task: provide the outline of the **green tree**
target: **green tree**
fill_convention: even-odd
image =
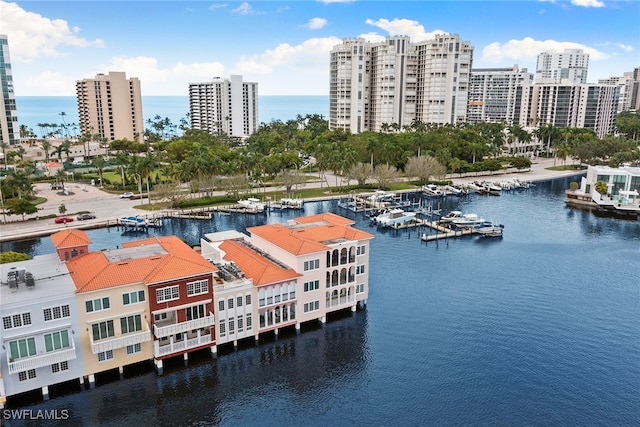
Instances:
[[[25,261],[31,259],[31,258],[28,254],[11,251],[5,252],[0,252],[0,264],[10,263],[14,262]]]
[[[62,215],[63,215],[67,212],[67,208],[66,208],[65,204],[60,204],[58,208],[59,213]]]
[[[32,214],[37,212],[38,208],[27,200],[23,198],[14,198],[6,201],[5,206],[9,215],[22,215],[23,221],[26,214]]]

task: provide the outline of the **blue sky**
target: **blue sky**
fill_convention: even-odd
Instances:
[[[373,41],[395,34],[409,35],[414,42],[437,33],[458,34],[474,46],[473,68],[509,67],[515,64],[535,72],[536,55],[542,51],[581,48],[590,53],[589,82],[596,82],[598,78],[617,76],[640,65],[640,0],[455,1],[396,1],[327,0],[282,2],[260,1],[241,2],[229,1],[95,1],[41,1],[0,2],[0,33],[8,35],[16,96],[75,95],[75,81],[111,71],[125,71],[128,77],[139,77],[143,95],[188,95],[188,84],[240,73],[245,81],[258,82],[260,95],[328,95],[329,50],[344,38],[365,37]]]

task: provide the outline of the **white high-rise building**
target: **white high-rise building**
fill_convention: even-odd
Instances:
[[[520,115],[516,119],[521,126],[527,126],[534,121],[537,125],[551,124],[560,128],[567,127],[588,128],[593,129],[600,138],[614,133],[620,87],[612,85],[588,84],[553,84],[537,83],[529,87],[523,87],[523,92]]]
[[[134,77],[127,79],[125,72],[111,72],[107,74],[98,74],[95,78],[76,81],[76,90],[81,133],[92,135],[97,134],[108,141],[120,139],[126,139],[132,141],[142,141],[144,136],[144,123],[140,82],[138,78]]]
[[[513,124],[521,103],[522,86],[530,86],[533,82],[533,75],[525,68],[521,69],[516,65],[510,68],[471,69],[471,81],[469,87],[467,114],[468,123],[491,122],[504,122],[508,124]]]
[[[574,83],[587,83],[587,76],[589,61],[589,53],[584,53],[582,49],[566,49],[560,53],[552,50],[540,53],[537,58],[535,83],[555,83],[559,84]]]
[[[256,131],[258,127],[258,83],[252,82],[243,82],[242,75],[231,75],[229,79],[215,78],[212,82],[194,83],[189,83],[189,97],[191,128],[205,130],[212,134],[239,137],[247,137]]]
[[[438,124],[454,124],[466,121],[467,98],[473,50],[469,43],[461,40],[458,35],[438,35],[433,39],[413,44],[407,36],[387,37],[384,42],[374,43],[359,39],[347,39],[332,49],[330,64],[330,109],[329,126],[333,129],[340,128],[356,133],[364,131],[378,131],[390,128],[399,129],[416,121]]]
[[[0,34],[0,82],[2,98],[0,105],[0,141],[8,145],[15,145],[20,143],[20,137],[15,96],[13,84],[12,70],[9,52],[8,37]]]

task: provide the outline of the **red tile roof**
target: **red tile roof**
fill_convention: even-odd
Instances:
[[[244,272],[247,277],[253,280],[254,285],[258,286],[272,283],[281,282],[302,276],[291,268],[286,268],[278,265],[245,245],[233,240],[226,240],[221,243],[220,247],[226,254],[223,258],[228,261],[234,261],[239,268]]]
[[[93,252],[81,257],[75,258],[67,262],[67,267],[79,293],[112,287],[136,283],[150,284],[193,276],[212,273],[216,268],[178,238],[174,236],[165,236],[133,242],[123,243],[123,249],[118,249],[113,251]]]
[[[54,246],[56,249],[63,248],[88,245],[91,244],[91,240],[87,234],[87,233],[81,230],[71,229],[65,229],[65,230],[52,234],[50,237]]]
[[[327,250],[329,244],[346,240],[352,241],[357,240],[372,239],[373,235],[351,227],[352,220],[330,213],[325,213],[306,217],[296,218],[290,225],[274,224],[248,228],[249,232],[264,239],[294,255],[308,254]]]

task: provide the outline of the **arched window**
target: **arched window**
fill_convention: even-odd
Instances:
[[[347,283],[347,272],[346,268],[342,268],[340,272],[340,284],[344,284]]]
[[[334,266],[338,265],[339,259],[339,253],[337,249],[334,249],[332,253],[332,266]]]
[[[340,264],[346,264],[348,259],[348,252],[347,248],[343,248],[341,251],[340,262]]]
[[[332,252],[328,251],[326,253],[326,267],[330,267],[331,265],[331,253]]]
[[[355,262],[356,250],[356,248],[354,247],[350,247],[349,252],[349,262],[351,263]]]
[[[336,270],[335,269],[332,273],[332,286],[337,286],[338,284],[338,271]]]

